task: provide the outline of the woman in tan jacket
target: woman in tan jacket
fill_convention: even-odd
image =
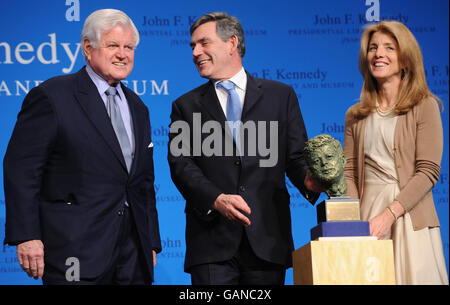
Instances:
[[[440,167],[443,148],[443,131],[439,108],[440,101],[429,90],[426,82],[422,56],[419,45],[411,32],[403,24],[393,21],[385,21],[368,27],[362,35],[359,59],[359,68],[364,80],[360,102],[350,107],[346,114],[345,127],[344,152],[347,160],[345,171],[349,196],[360,199],[362,219],[370,221],[370,233],[380,239],[392,239],[394,244],[395,267],[397,284],[448,284],[448,280],[438,220],[431,190],[439,179]]]

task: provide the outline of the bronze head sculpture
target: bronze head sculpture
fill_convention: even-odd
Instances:
[[[322,134],[308,140],[305,144],[303,151],[305,159],[311,173],[312,177],[316,179],[326,190],[327,195],[331,197],[339,197],[344,196],[347,190],[347,186],[344,174],[344,169],[346,161],[340,142],[329,135]]]

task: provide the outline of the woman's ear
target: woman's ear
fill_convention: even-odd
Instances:
[[[401,79],[403,80],[406,75],[406,74],[408,70],[405,66],[404,68],[401,69]]]

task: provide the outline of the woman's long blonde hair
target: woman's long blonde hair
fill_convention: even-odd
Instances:
[[[352,113],[355,119],[361,119],[370,114],[372,110],[376,108],[377,92],[377,82],[374,77],[370,74],[369,63],[367,57],[369,44],[372,36],[375,32],[381,32],[390,36],[397,42],[399,63],[402,70],[400,87],[398,97],[398,101],[394,110],[396,114],[400,114],[405,113],[421,101],[428,97],[433,97],[436,101],[441,102],[429,89],[426,80],[422,54],[418,43],[414,36],[406,26],[399,22],[395,21],[384,21],[371,25],[362,34],[359,58],[359,69],[364,79],[359,102],[353,109]]]

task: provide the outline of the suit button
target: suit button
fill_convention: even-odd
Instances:
[[[240,166],[241,165],[241,161],[240,160],[236,160],[238,161],[234,161],[236,162],[234,163],[236,166]]]
[[[124,211],[123,210],[119,210],[117,214],[120,216],[123,216],[124,215]]]
[[[246,190],[245,186],[240,186],[239,189],[241,192],[245,192]]]

